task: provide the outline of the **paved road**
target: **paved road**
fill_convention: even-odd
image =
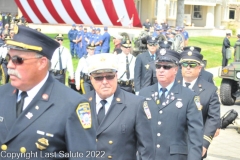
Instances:
[[[236,125],[229,125],[225,130],[221,130],[220,133],[220,135],[213,140],[208,151],[208,157],[204,160],[240,160],[240,134],[238,134],[236,129],[237,129]],[[221,105],[221,115],[222,115],[231,109],[235,109],[238,112],[239,116],[237,117],[240,117],[240,99],[237,99],[235,105],[231,106],[227,106]]]

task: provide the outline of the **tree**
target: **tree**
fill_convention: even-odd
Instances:
[[[177,15],[176,22],[176,26],[181,26],[181,28],[184,24],[183,22],[184,20],[184,0],[177,0]]]

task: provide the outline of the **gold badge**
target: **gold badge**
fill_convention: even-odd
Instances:
[[[42,150],[46,149],[49,145],[48,139],[44,138],[39,138],[41,139],[37,139],[39,140],[35,143],[37,148],[40,150]]]
[[[44,100],[48,100],[48,95],[47,94],[43,94],[42,97]]]
[[[192,56],[192,52],[190,50],[188,53],[188,56]]]
[[[159,104],[160,104],[160,100],[157,100],[156,103]]]
[[[194,101],[196,105],[198,110],[201,111],[202,110],[202,106],[200,102],[200,97],[199,96],[195,96],[194,99]]]
[[[81,103],[80,103],[77,108],[76,111],[77,114],[81,124],[84,129],[88,129],[91,128],[92,121],[91,116],[91,111],[89,103],[85,102]]]
[[[14,25],[14,26],[13,30],[15,34],[18,34],[19,29],[17,25]]]
[[[1,147],[2,150],[5,151],[6,151],[8,147],[6,146],[8,145],[3,144]]]
[[[151,113],[147,103],[147,101],[144,101],[143,105],[144,111],[147,117],[147,119],[151,119]]]
[[[20,150],[21,153],[26,153],[26,148],[25,147],[21,147]]]
[[[147,68],[145,69],[149,69],[149,64],[148,64],[144,66]]]
[[[120,98],[116,98],[116,101],[119,102],[122,100]]]

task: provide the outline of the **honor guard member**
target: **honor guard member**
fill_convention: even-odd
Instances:
[[[109,53],[110,51],[110,41],[111,37],[109,33],[108,32],[108,27],[106,26],[104,26],[104,33],[101,37],[101,39],[100,43],[102,47],[102,48],[101,52],[104,53]]]
[[[0,65],[1,65],[0,69],[2,70],[2,74],[1,76],[2,80],[2,84],[8,83],[9,79],[9,74],[8,76],[7,69],[8,71],[7,67],[8,61],[7,63],[6,57],[8,53],[8,51],[7,44],[5,44],[1,46],[0,49]],[[6,36],[4,40],[4,44],[6,41],[7,40],[11,39],[10,36]]]
[[[121,35],[117,34],[115,35],[113,35],[113,43],[115,47],[114,46],[113,54],[117,55],[118,54],[122,53],[121,46],[122,41],[123,37]]]
[[[135,94],[138,95],[139,90],[143,87],[144,77],[146,73],[149,68],[149,64],[148,63],[152,61],[156,60],[156,52],[159,46],[157,40],[153,37],[148,37],[147,41],[147,45],[148,49],[147,51],[143,53],[138,55],[136,59],[134,71],[134,82]]]
[[[200,77],[205,80],[213,84],[214,84],[213,79],[213,74],[207,71],[206,71],[204,67],[202,67],[201,72],[200,70],[199,77]],[[187,46],[189,47],[185,47],[184,46],[183,51],[190,52],[188,51],[193,52],[193,51],[195,52],[199,52],[199,53],[201,52],[201,48],[200,47],[192,46]],[[176,77],[181,78],[182,74],[181,71],[181,67],[179,67],[179,70]],[[201,62],[201,65],[204,66],[203,62]]]
[[[178,82],[178,83],[192,90],[197,96],[195,97],[198,102],[199,108],[202,112],[204,128],[203,131],[204,131],[203,140],[203,150],[202,155],[205,159],[206,155],[206,152],[209,146],[212,141],[214,136],[217,129],[220,128],[220,105],[219,98],[216,92],[217,92],[217,86],[216,88],[214,84],[208,82],[200,77],[199,76],[199,72],[200,74],[202,68],[201,64],[203,57],[198,51],[194,50],[195,51],[184,51],[179,55],[181,55],[181,59],[180,63],[182,67],[182,77],[175,80]]]
[[[121,46],[122,53],[117,55],[118,63],[118,83],[122,89],[131,93],[133,93],[133,87],[134,71],[134,67],[136,59],[130,52],[131,52],[131,49],[132,45],[130,40],[124,40],[122,43],[122,48]]]
[[[51,75],[62,83],[65,84],[66,72],[68,70],[70,78],[70,79],[74,79],[74,73],[72,61],[72,57],[68,49],[66,48],[62,45],[63,41],[63,37],[60,33],[55,39],[60,45],[54,52],[51,61]]]
[[[100,34],[101,30],[102,29],[98,28],[96,30],[96,34],[94,38],[93,42],[96,47],[95,48],[95,53],[93,54],[100,54],[101,52],[101,32]]]
[[[152,85],[158,82],[156,74],[156,70],[155,63],[157,61],[152,61],[148,63],[149,67],[149,68],[146,72],[144,76],[143,83],[143,84],[142,88]],[[160,55],[165,53],[165,49],[170,49],[172,45],[172,42],[168,41],[160,41],[159,44],[161,49],[156,52],[157,56],[156,60],[157,59],[161,56]]]
[[[88,43],[87,40],[88,35],[87,28],[84,28],[83,31],[82,38],[80,39],[82,39],[80,43],[81,43],[82,48],[83,56],[87,54],[88,53],[87,50]]]
[[[0,87],[0,140],[1,160],[14,159],[26,160],[30,158],[31,160],[50,159],[76,160],[79,159],[79,151],[83,152],[96,150],[95,131],[92,125],[90,106],[87,100],[79,94],[64,85],[60,83],[49,75],[50,61],[53,53],[59,45],[56,41],[41,33],[33,29],[23,26],[15,26],[14,30],[15,34],[13,40],[5,41],[10,49],[7,56],[8,64],[8,73],[10,76],[10,83]],[[20,155],[19,157],[9,157],[14,153]]]
[[[231,35],[231,33],[227,33],[226,36],[223,41],[222,48],[222,67],[224,67],[228,65],[228,59],[226,57],[226,50],[230,48],[231,47],[229,39],[230,39]]]
[[[81,45],[83,30],[83,26],[81,25],[79,25],[79,28],[77,32],[76,40],[75,44],[76,42],[76,52],[79,59],[82,58],[83,54],[84,55],[82,51],[82,43]]]
[[[76,52],[75,49],[76,35],[77,31],[76,28],[76,24],[73,24],[71,29],[68,33],[68,38],[70,42],[70,51],[73,58]]]
[[[138,151],[141,156],[142,160],[153,160],[153,143],[150,123],[151,118],[151,114],[147,105],[143,98],[127,92],[123,90],[118,86],[117,81],[118,77],[117,70],[118,69],[116,55],[105,53],[91,56],[89,68],[90,80],[95,90],[88,93],[84,96],[89,100],[91,108],[92,116],[96,130],[97,151],[105,151],[104,156],[100,159],[106,160],[110,159],[119,160],[136,160],[136,152]]]
[[[89,44],[87,48],[88,54],[83,56],[84,57],[79,60],[78,65],[75,74],[75,79],[76,89],[79,90],[80,90],[81,87],[82,93],[83,94],[85,94],[93,90],[93,87],[91,83],[89,74],[88,73],[89,57],[92,57],[90,56],[94,55],[95,46],[92,42],[92,44]]]
[[[153,132],[155,160],[171,160],[175,159],[188,160],[200,160],[202,156],[202,145],[203,125],[202,114],[200,109],[198,105],[199,103],[196,98],[195,94],[190,90],[175,82],[175,78],[178,68],[178,64],[180,56],[176,51],[170,50],[165,50],[165,54],[163,51],[159,58],[156,62],[156,71],[158,83],[147,87],[140,90],[139,95],[145,97],[148,105],[152,114],[151,124]]]

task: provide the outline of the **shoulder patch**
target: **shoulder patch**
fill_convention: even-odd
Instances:
[[[91,115],[91,111],[89,103],[85,102],[81,103],[80,103],[77,108],[76,111],[78,117],[82,126],[84,129],[88,129],[91,128],[92,120]]]
[[[194,99],[194,101],[196,105],[198,110],[201,111],[202,110],[202,106],[200,102],[200,97],[199,96],[195,96]]]
[[[148,119],[151,119],[151,113],[146,100],[145,102],[144,100],[143,107],[144,111]]]

